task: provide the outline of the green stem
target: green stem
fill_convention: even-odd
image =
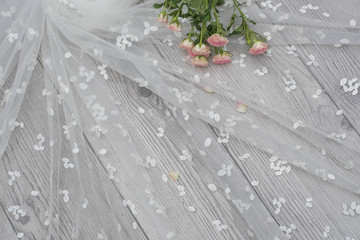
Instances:
[[[219,23],[218,16],[216,12],[216,10],[214,7],[214,15],[216,20],[217,26],[217,34],[219,30]]]
[[[191,30],[188,37],[189,41],[191,38],[192,33],[193,35],[194,29],[194,25],[193,27],[192,25]]]
[[[247,19],[245,15],[243,13],[239,7],[239,4],[237,0],[233,0],[234,5],[234,7],[235,5],[238,10],[240,14],[243,19]]]
[[[179,16],[182,10],[182,8],[184,4],[184,3],[183,1],[179,7],[179,9],[176,16],[175,15],[176,20]]]
[[[204,22],[201,30],[200,41],[199,45],[200,45],[201,48],[203,36],[204,30],[206,27],[205,23]]]

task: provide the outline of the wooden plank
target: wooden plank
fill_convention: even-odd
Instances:
[[[47,134],[47,116],[43,114],[47,110],[44,104],[44,98],[41,94],[41,89],[44,89],[42,67],[39,63],[35,69],[28,88],[21,110],[17,119],[25,124],[24,129],[15,129],[11,138],[7,149],[1,162],[1,171],[0,176],[2,192],[0,198],[2,204],[6,209],[13,205],[19,205],[26,213],[26,217],[16,221],[10,212],[6,212],[6,216],[10,220],[16,231],[24,233],[27,239],[46,239],[48,232],[48,228],[45,224],[48,217],[46,213],[49,209],[50,195],[49,173],[50,168],[47,149],[43,155],[33,150],[33,145],[36,141],[36,135],[39,133]],[[129,209],[120,207],[113,212],[123,227],[120,236],[125,239],[148,239],[141,229],[137,231],[130,231],[132,223],[136,221]],[[66,222],[66,216],[61,217],[65,221],[59,224],[61,230],[58,233],[61,239],[71,239],[73,229],[68,224],[72,221]],[[84,223],[82,227],[85,231],[83,237],[96,237],[102,230],[97,226],[88,226]],[[121,204],[123,200],[110,181],[104,187],[116,202]],[[62,174],[59,179],[61,186],[72,186],[76,181],[76,173],[69,176]],[[89,159],[100,173],[106,175],[106,171],[96,156],[89,151]],[[21,175],[11,187],[8,184],[9,176],[8,171],[18,171]],[[90,211],[89,215],[83,213],[81,221],[86,222],[88,216],[95,217]],[[39,196],[35,197],[30,194],[33,189],[39,192]],[[98,195],[101,196],[103,190],[94,188],[93,191],[98,191]],[[100,214],[94,210],[93,214],[100,218]],[[61,158],[56,160],[61,162]]]
[[[211,174],[216,169],[211,169],[196,155],[191,163],[182,163],[175,161],[181,151],[178,146],[188,146],[182,126],[178,124],[179,141],[175,144],[170,139],[161,141],[152,135],[145,135],[142,129],[149,128],[156,112],[162,113],[168,107],[156,96],[152,95],[148,98],[136,98],[130,97],[139,94],[133,84],[114,73],[110,73],[111,77],[109,84],[114,90],[114,94],[120,101],[131,101],[131,109],[121,109],[140,127],[134,131],[137,141],[151,154],[158,157],[158,168],[149,174],[155,178],[174,169],[182,171],[179,182],[169,182],[165,184],[158,180],[156,187],[162,192],[169,194],[163,197],[169,209],[170,221],[177,226],[179,239],[248,239],[246,232],[249,228],[234,205],[222,194],[213,194],[209,192],[206,185],[216,177]],[[331,236],[344,236],[354,237],[360,234],[357,222],[341,213],[341,203],[355,201],[357,196],[322,182],[308,173],[296,168],[288,175],[277,177],[269,170],[268,154],[235,139],[224,147],[224,158],[230,157],[235,165],[234,174],[244,174],[249,180],[249,185],[279,224],[294,223],[299,228],[292,233],[293,239],[320,239],[326,225],[331,225]],[[333,75],[324,68],[313,76],[313,70],[298,59],[288,63],[280,60],[287,55],[284,49],[273,47],[274,53],[278,54],[278,66],[263,58],[255,66],[265,65],[270,71],[270,75],[266,80],[272,81],[266,86],[274,88],[273,94],[280,96],[285,92],[281,81],[275,82],[284,66],[291,68],[298,82],[298,88],[302,90],[293,92],[295,100],[288,99],[279,107],[283,110],[302,115],[311,110],[330,104],[332,116],[323,128],[330,130],[340,125],[351,130],[353,125],[357,129],[359,116],[356,107],[359,103],[358,99],[351,98],[344,102],[339,91],[330,92],[337,87],[338,81],[328,81],[324,80]],[[21,120],[28,123],[32,127],[22,131],[15,131],[11,141],[11,145],[4,156],[4,165],[0,174],[1,184],[6,193],[0,197],[6,205],[12,204],[11,198],[21,203],[27,203],[31,197],[24,199],[25,191],[39,185],[43,193],[48,192],[48,175],[46,170],[40,169],[44,166],[48,167],[46,161],[31,154],[32,148],[27,146],[26,142],[33,142],[37,132],[45,132],[45,126],[40,126],[37,121],[31,120],[33,113],[39,111],[33,106],[26,105],[20,116]],[[31,220],[23,226],[15,221],[16,229],[25,229],[28,239],[43,239],[46,235],[46,228],[42,225],[45,219],[41,219],[49,200],[45,199],[36,200],[35,205],[42,210],[31,210],[34,206],[26,208]],[[139,215],[136,220],[129,212],[124,211],[125,217],[123,223],[137,221],[141,229],[134,232],[130,225],[126,225],[124,239],[157,239],[162,238],[150,229],[155,225]],[[342,56],[336,64],[331,65],[341,51],[324,48],[321,56],[331,56],[323,65],[338,67],[347,72],[357,66],[354,60]],[[107,175],[103,163],[97,153],[101,147],[93,135],[88,131],[85,136],[89,142],[88,149],[96,170],[102,175]],[[7,170],[21,169],[27,179],[21,178],[21,184],[14,193],[7,188]],[[121,193],[131,191],[131,189],[122,189],[112,182],[104,180],[106,190],[122,201]],[[275,211],[272,200],[281,196],[288,200],[278,215],[271,211]],[[217,218],[229,225],[229,230],[218,233],[210,221]],[[232,77],[240,73],[235,71],[224,72],[218,72],[235,86],[240,86],[239,80]],[[319,88],[325,89],[329,96],[316,102],[311,96]],[[340,107],[346,109],[345,115],[349,120],[350,124],[332,114]],[[264,86],[260,84],[261,80],[252,73],[254,69],[249,69],[243,76],[259,82],[259,88]],[[186,198],[178,196],[176,188],[179,183],[186,187]],[[210,127],[204,124],[200,134],[219,134]],[[306,207],[304,196],[298,193],[303,193],[314,199],[312,208]],[[135,113],[139,106],[146,108],[148,115],[140,116]],[[245,161],[238,160],[238,156],[249,151],[251,158]],[[196,214],[188,212],[185,207],[196,204]],[[37,92],[44,87],[35,84],[29,94]],[[316,49],[300,49],[305,56]],[[96,236],[98,229],[89,229],[89,235]],[[255,187],[250,185],[252,180],[257,180],[261,183]],[[84,123],[89,131],[93,123],[89,121]],[[62,236],[67,239],[71,231],[69,228]],[[116,159],[110,159],[112,164],[118,164]],[[36,119],[46,119],[36,115]],[[262,95],[266,99],[270,96]],[[191,149],[195,153],[197,149]]]
[[[160,180],[155,187],[160,192],[165,194],[161,196],[163,202],[168,210],[169,220],[173,225],[177,227],[177,236],[181,239],[197,238],[202,239],[244,239],[244,233],[246,233],[246,223],[237,211],[235,207],[226,199],[224,195],[211,195],[203,179],[211,179],[212,175],[205,167],[199,172],[197,167],[192,164],[187,165],[177,160],[182,149],[178,149],[178,146],[185,146],[189,144],[185,141],[177,144],[173,143],[174,139],[158,138],[155,134],[151,134],[143,129],[149,129],[153,127],[151,123],[154,122],[154,117],[159,117],[167,108],[157,96],[153,95],[146,98],[142,97],[134,98],[130,96],[139,95],[138,88],[127,79],[125,79],[112,71],[108,71],[110,78],[108,82],[117,100],[127,106],[120,109],[123,115],[127,116],[129,122],[133,122],[137,128],[132,130],[131,135],[136,143],[144,148],[140,151],[157,158],[157,163],[156,171],[149,172],[153,179],[160,179],[162,174],[167,174],[172,170],[178,170],[181,174],[180,179],[178,183],[170,181],[166,185]],[[152,223],[139,217],[139,221],[147,233],[150,239],[157,239],[162,237],[151,234],[151,228],[155,227]],[[220,219],[229,225],[229,231],[219,233],[212,224],[212,220]],[[185,187],[187,194],[183,197],[180,196],[176,189],[178,184]],[[180,126],[171,126],[172,129],[178,129],[177,135],[181,138],[186,135]],[[99,149],[97,141],[94,141],[95,137],[89,135],[89,140],[95,149]],[[145,108],[146,114],[138,114],[138,107]],[[196,213],[192,213],[186,208],[193,205],[196,209]],[[167,120],[159,119],[160,123]],[[111,164],[115,165],[117,164],[114,160]],[[85,128],[91,128],[90,124]],[[194,157],[193,162],[197,159]]]
[[[0,238],[2,239],[17,240],[17,233],[11,223],[6,214],[7,209],[4,209],[0,202]],[[2,183],[0,186],[0,190],[2,187]]]

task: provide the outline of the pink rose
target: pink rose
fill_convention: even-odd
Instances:
[[[168,16],[164,11],[162,12],[158,15],[158,16],[156,20],[161,23],[167,23],[168,21]]]
[[[261,41],[258,41],[254,42],[252,46],[249,50],[249,53],[253,55],[257,55],[262,54],[268,49],[268,44],[265,43]]]
[[[224,37],[219,35],[220,34],[214,34],[210,36],[207,40],[208,43],[212,46],[217,47],[224,46],[229,42],[227,38]]]
[[[182,30],[182,24],[178,21],[174,21],[176,22],[173,22],[168,25],[167,24],[167,28],[173,31],[177,32],[181,32]]]
[[[197,46],[196,44],[192,50],[192,53],[196,55],[209,56],[211,53],[209,46],[208,46],[205,44],[197,44]]]
[[[190,56],[192,58],[198,55],[193,54],[191,50],[188,51],[188,56]]]
[[[185,50],[190,51],[191,51],[194,46],[194,42],[191,39],[187,38],[185,39],[180,43],[179,47]]]
[[[207,59],[203,56],[196,56],[192,59],[191,63],[193,64],[191,65],[203,67],[208,66],[208,64],[209,64]]]
[[[228,52],[222,52],[224,53],[219,53],[215,55],[212,61],[216,64],[223,64],[231,62],[231,54]]]

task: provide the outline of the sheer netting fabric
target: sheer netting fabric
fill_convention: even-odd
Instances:
[[[302,231],[311,229],[321,239],[328,233],[334,240],[360,236],[360,206],[350,202],[359,202],[360,184],[360,136],[323,90],[309,81],[315,77],[312,72],[303,73],[298,70],[298,64],[308,64],[314,72],[326,69],[326,59],[316,58],[326,45],[343,50],[360,45],[360,32],[356,22],[360,13],[360,2],[345,0],[317,1],[248,1],[240,7],[257,22],[253,29],[267,37],[270,48],[264,56],[251,56],[243,38],[231,37],[227,49],[233,52],[233,62],[222,66],[212,65],[206,68],[194,68],[178,45],[184,37],[167,29],[165,25],[156,22],[157,10],[152,8],[153,2],[140,3],[127,0],[86,1],[44,0],[1,0],[0,5],[0,101],[0,150],[3,181],[9,181],[0,197],[0,203],[12,223],[18,238],[31,239],[85,239],[203,239],[253,239],[311,239]],[[349,68],[341,75],[352,80],[339,80],[349,94],[357,95],[359,69]],[[338,208],[330,209],[329,223],[318,221],[325,213],[315,207],[334,201]],[[295,196],[303,199],[306,212],[288,207]],[[227,2],[221,10],[221,21],[228,23],[232,4]],[[207,221],[209,232],[183,230]],[[342,201],[331,196],[345,193],[353,197]],[[276,178],[271,189],[262,188],[262,183]],[[299,188],[283,188],[289,182],[300,182]],[[231,208],[219,211],[222,202],[230,203]],[[36,179],[37,185],[29,184],[26,178]],[[206,209],[213,214],[211,218],[202,213]],[[310,51],[296,51],[305,45]],[[314,88],[313,96],[304,94]],[[319,192],[316,201],[310,197]],[[336,217],[347,213],[348,218]],[[211,201],[213,194],[219,201]],[[225,217],[233,221],[222,222]],[[190,192],[199,194],[196,199]],[[22,137],[13,139],[15,133]],[[317,78],[328,77],[318,74]],[[236,232],[240,228],[247,231]]]

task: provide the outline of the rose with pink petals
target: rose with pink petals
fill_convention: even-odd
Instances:
[[[255,41],[257,42],[254,42],[252,46],[249,50],[249,53],[253,55],[257,55],[262,54],[268,49],[268,44],[264,43],[266,42],[259,41]]]
[[[218,47],[224,46],[229,42],[228,39],[216,33],[216,34],[211,35],[207,40],[207,41],[211,46]]]
[[[209,65],[207,64],[209,64],[207,59],[203,56],[195,56],[191,61],[192,65],[197,66],[204,67]]]
[[[196,56],[198,55],[195,55],[194,52],[193,54],[191,50],[188,51],[188,56],[190,56],[192,58]]]
[[[195,45],[193,49],[192,48],[192,53],[196,55],[209,56],[211,54],[211,50],[210,50],[209,46],[205,45],[207,44],[202,44],[198,43],[200,44]]]
[[[189,38],[184,39],[180,44],[179,47],[185,50],[190,51],[192,50],[194,46],[194,42]]]
[[[167,23],[168,21],[168,16],[164,10],[163,12],[161,12],[158,16],[156,20],[161,23]]]
[[[182,25],[177,19],[176,21],[172,21],[168,26],[167,24],[167,28],[173,31],[177,32],[181,32],[182,30]]]
[[[222,52],[224,53],[219,53],[215,55],[212,61],[216,64],[225,64],[231,62],[231,54],[228,52]]]

